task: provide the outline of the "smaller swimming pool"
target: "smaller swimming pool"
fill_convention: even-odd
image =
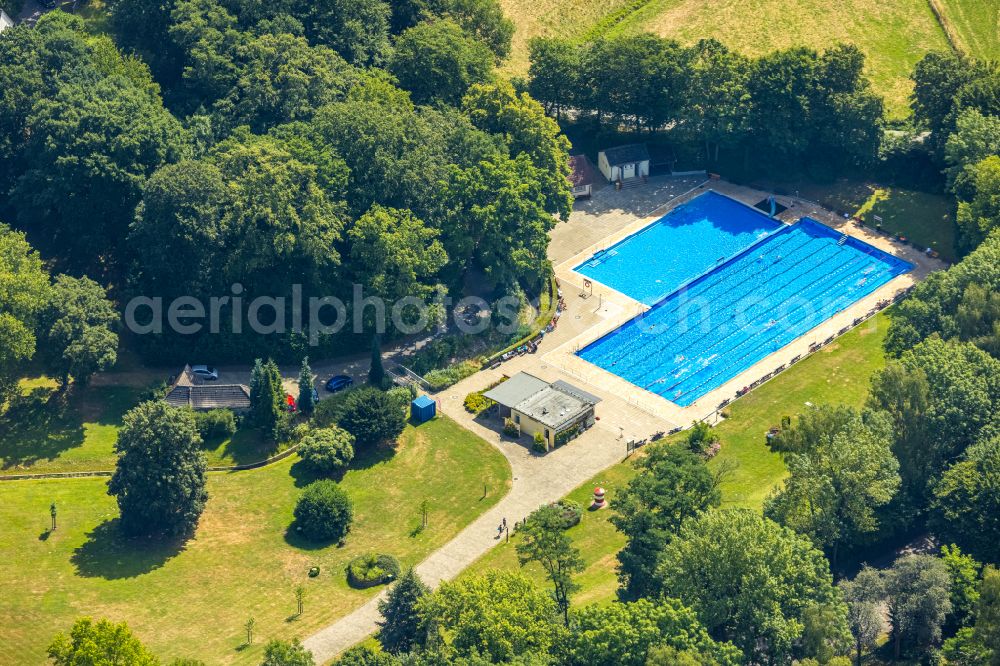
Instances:
[[[695,198],[673,209],[661,218],[612,246],[593,255],[573,270],[647,305],[653,305],[688,282],[735,255],[784,225],[749,206],[709,189]]]

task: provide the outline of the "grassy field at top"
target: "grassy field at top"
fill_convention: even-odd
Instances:
[[[314,546],[288,532],[295,502],[309,478],[294,457],[252,472],[214,473],[209,476],[209,500],[195,537],[183,545],[122,539],[116,528],[117,508],[102,478],[0,482],[0,654],[0,665],[45,664],[45,650],[55,632],[68,630],[77,617],[87,615],[127,621],[139,638],[166,662],[176,657],[196,657],[209,664],[259,664],[263,645],[271,638],[303,637],[353,609],[379,589],[354,590],[345,583],[345,564],[363,552],[390,553],[409,567],[440,547],[508,491],[511,469],[496,448],[442,416],[417,427],[407,426],[395,451],[385,449],[358,457],[340,483],[355,504],[355,521],[344,546]],[[243,625],[251,615],[257,620],[255,645],[241,649],[245,636]],[[301,584],[306,590],[304,615],[296,619],[294,589]],[[420,530],[420,501],[430,500],[427,529]],[[49,505],[54,501],[58,508],[58,528],[49,533]],[[322,567],[319,577],[308,578],[307,571],[313,564]]]
[[[957,42],[956,46],[964,52],[983,59],[1000,59],[1000,0],[934,0],[942,11],[942,15],[948,23]]]
[[[509,67],[517,73],[527,70],[527,42],[531,37],[541,35],[580,38],[602,32],[608,34],[650,31],[689,44],[706,37],[715,37],[729,46],[750,55],[758,55],[780,48],[802,45],[820,49],[841,41],[856,44],[867,56],[869,73],[877,89],[885,97],[891,117],[902,117],[908,114],[907,97],[911,89],[908,76],[914,64],[926,53],[933,50],[949,50],[949,43],[926,0],[886,0],[879,2],[860,0],[733,0],[613,0],[604,4],[578,0],[501,0],[504,10],[517,26],[514,41],[514,52]],[[979,0],[950,0],[944,4],[968,7],[969,24],[986,11],[977,9]]]
[[[785,468],[779,456],[771,452],[764,443],[767,428],[780,423],[782,415],[795,416],[806,408],[806,403],[838,403],[860,407],[866,399],[871,375],[885,364],[881,346],[889,323],[882,314],[851,331],[731,405],[729,417],[716,428],[723,444],[720,454],[709,465],[716,469],[719,464],[736,465],[722,486],[724,505],[759,509],[767,495],[784,478]],[[608,520],[613,512],[602,510],[595,512],[585,512],[581,523],[567,531],[581,552],[587,568],[574,578],[583,587],[573,600],[575,606],[591,603],[609,603],[614,600],[617,587],[615,555],[626,541]],[[569,498],[587,507],[595,485],[605,486],[612,505],[616,495],[636,473],[632,461],[626,461],[608,469],[570,493]],[[516,535],[509,544],[501,544],[479,559],[464,575],[473,575],[490,568],[515,569],[519,566],[514,548],[517,541]],[[523,570],[540,585],[549,585],[539,565],[530,564]]]

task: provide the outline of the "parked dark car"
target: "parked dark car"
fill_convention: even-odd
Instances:
[[[328,380],[325,386],[326,390],[330,392],[338,392],[353,386],[353,380],[351,377],[344,375],[337,375]]]
[[[215,368],[205,365],[193,365],[191,368],[191,373],[195,376],[205,380],[213,381],[218,379],[218,372]]]

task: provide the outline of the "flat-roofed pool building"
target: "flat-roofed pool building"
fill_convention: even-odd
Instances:
[[[550,383],[525,372],[521,372],[487,392],[483,395],[499,404],[500,415],[511,419],[521,432],[534,436],[539,432],[545,442],[547,450],[566,442],[595,423],[595,406],[601,399],[562,380]]]

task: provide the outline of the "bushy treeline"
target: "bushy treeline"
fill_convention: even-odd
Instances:
[[[821,53],[802,47],[779,50],[754,59],[732,51],[714,39],[705,39],[690,47],[649,34],[607,38],[584,44],[557,38],[536,38],[530,43],[531,61],[527,86],[532,96],[558,116],[567,111],[639,130],[670,129],[675,135],[703,143],[709,160],[718,159],[719,149],[743,151],[748,162],[773,164],[815,156],[843,165],[866,164],[875,159],[881,139],[884,105],[864,75],[864,55],[852,45],[837,45]]]
[[[939,163],[944,167],[948,187],[959,200],[957,215],[959,251],[963,254],[973,251],[1000,223],[1000,67],[995,63],[982,62],[960,55],[931,53],[918,62],[913,72],[914,92],[911,105],[918,125],[929,132],[928,142]]]
[[[160,298],[241,296],[244,306],[259,295],[291,300],[293,285],[301,285],[301,299],[333,295],[350,304],[355,283],[368,295],[394,299],[460,292],[467,272],[483,275],[495,294],[537,292],[547,270],[547,232],[557,216],[569,213],[567,142],[539,104],[494,75],[494,66],[509,49],[511,27],[493,0],[450,0],[389,4],[384,2],[259,4],[194,0],[166,3],[123,0],[112,7],[115,40],[89,35],[80,19],[58,11],[42,17],[34,29],[19,25],[0,36],[0,192],[0,215],[22,227],[43,253],[71,273],[87,273],[114,287],[122,300],[137,295]],[[300,359],[309,330],[258,337],[246,329],[237,337],[227,311],[221,317],[221,335],[149,335],[145,347],[165,361],[197,353],[242,360],[255,355]],[[343,335],[321,339],[323,355],[353,345],[350,324]],[[374,322],[364,321],[364,340]]]

